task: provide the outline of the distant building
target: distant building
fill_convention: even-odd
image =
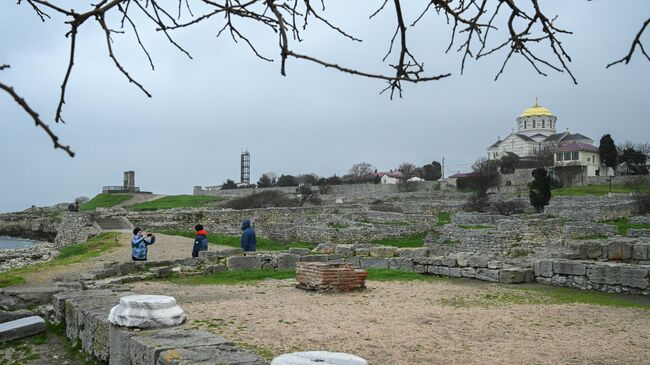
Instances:
[[[507,155],[514,155],[525,161],[547,156],[552,157],[553,165],[551,173],[558,176],[566,175],[571,170],[570,175],[593,176],[605,175],[607,170],[601,163],[597,147],[593,146],[594,141],[590,138],[579,133],[571,133],[568,129],[564,132],[556,133],[557,117],[548,109],[539,105],[536,100],[535,105],[525,110],[517,119],[516,129],[503,140],[499,139],[486,150],[488,159],[495,160]]]
[[[102,186],[102,193],[127,193],[140,192],[140,188],[135,186],[135,171],[125,171],[123,177],[123,184],[120,186]]]
[[[246,186],[250,185],[250,155],[247,149],[241,154],[240,177],[240,182],[238,185]]]
[[[511,133],[503,140],[499,139],[487,149],[488,159],[499,159],[508,154],[513,154],[522,159],[533,158],[544,152],[552,152],[561,146],[567,144],[574,142],[579,142],[588,144],[592,144],[593,140],[581,134],[577,133],[573,134],[568,131],[557,133],[556,129],[557,117],[548,109],[537,104],[537,101],[535,105],[527,109],[516,119],[517,123],[517,129]]]

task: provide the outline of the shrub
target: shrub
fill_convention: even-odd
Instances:
[[[489,208],[490,204],[488,196],[479,192],[478,192],[471,195],[468,199],[466,203],[463,208],[465,211],[472,212],[485,212]]]
[[[298,206],[298,200],[290,198],[288,195],[279,191],[264,191],[262,192],[254,193],[244,197],[232,199],[228,201],[224,204],[224,207],[240,210],[243,209],[262,208],[273,207],[293,207]]]
[[[509,216],[513,214],[519,214],[524,213],[525,208],[525,204],[520,201],[514,200],[510,201],[499,200],[493,204],[494,208],[500,215]]]
[[[634,194],[633,195],[634,203],[637,215],[638,214],[650,214],[650,193],[636,193]]]

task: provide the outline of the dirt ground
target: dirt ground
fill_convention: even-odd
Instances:
[[[133,291],[151,294],[173,294],[186,312],[190,326],[212,331],[270,358],[286,352],[314,350],[341,351],[361,356],[373,365],[485,364],[650,364],[650,310],[621,308],[582,304],[515,304],[528,302],[539,303],[537,291],[516,289],[512,287],[475,281],[387,282],[368,281],[366,291],[341,294],[326,294],[303,291],[295,288],[294,280],[267,280],[253,285],[231,285],[189,286],[158,282],[138,283]]]
[[[119,248],[114,249],[99,256],[80,263],[52,268],[45,271],[23,274],[28,285],[48,284],[57,279],[75,277],[90,271],[103,268],[105,263],[131,261],[131,250],[130,241],[132,237],[132,232],[126,231],[120,231],[119,240]],[[156,240],[153,246],[149,246],[148,255],[148,259],[153,261],[156,260],[173,259],[187,257],[191,257],[193,240],[185,237],[156,234]],[[210,249],[214,249],[222,246],[214,245],[210,245]]]

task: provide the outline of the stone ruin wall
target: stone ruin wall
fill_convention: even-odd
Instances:
[[[311,242],[339,242],[343,243],[368,242],[373,240],[422,232],[429,230],[435,225],[436,217],[431,215],[394,213],[373,211],[361,206],[331,206],[327,207],[279,208],[240,210],[184,209],[144,212],[122,211],[107,211],[101,213],[103,217],[125,217],[133,224],[147,230],[158,231],[171,229],[191,231],[197,223],[203,224],[208,231],[228,235],[239,235],[242,220],[246,218],[251,219],[258,236],[286,242],[298,241]],[[349,226],[345,228],[333,228],[336,224]]]

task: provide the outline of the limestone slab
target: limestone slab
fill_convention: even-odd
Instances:
[[[31,316],[7,322],[0,324],[0,342],[3,342],[25,337],[34,335],[42,332],[46,330],[46,325],[44,319],[38,316]]]
[[[280,355],[272,360],[271,365],[366,365],[368,364],[366,360],[357,356],[349,354],[337,352],[315,351],[311,351],[307,352],[299,352]]]
[[[229,344],[216,345],[187,348],[176,348],[163,351],[159,354],[156,365],[177,365],[181,364],[186,365],[266,365],[269,363],[259,356],[251,352]]]
[[[176,303],[175,298],[169,296],[153,295],[131,295],[120,298],[120,304],[112,308],[107,319],[113,324],[127,327],[144,328],[153,328],[178,325],[184,322],[186,318],[184,312]]]
[[[232,256],[227,258],[227,265],[229,270],[256,270],[261,269],[262,260],[260,256]]]

